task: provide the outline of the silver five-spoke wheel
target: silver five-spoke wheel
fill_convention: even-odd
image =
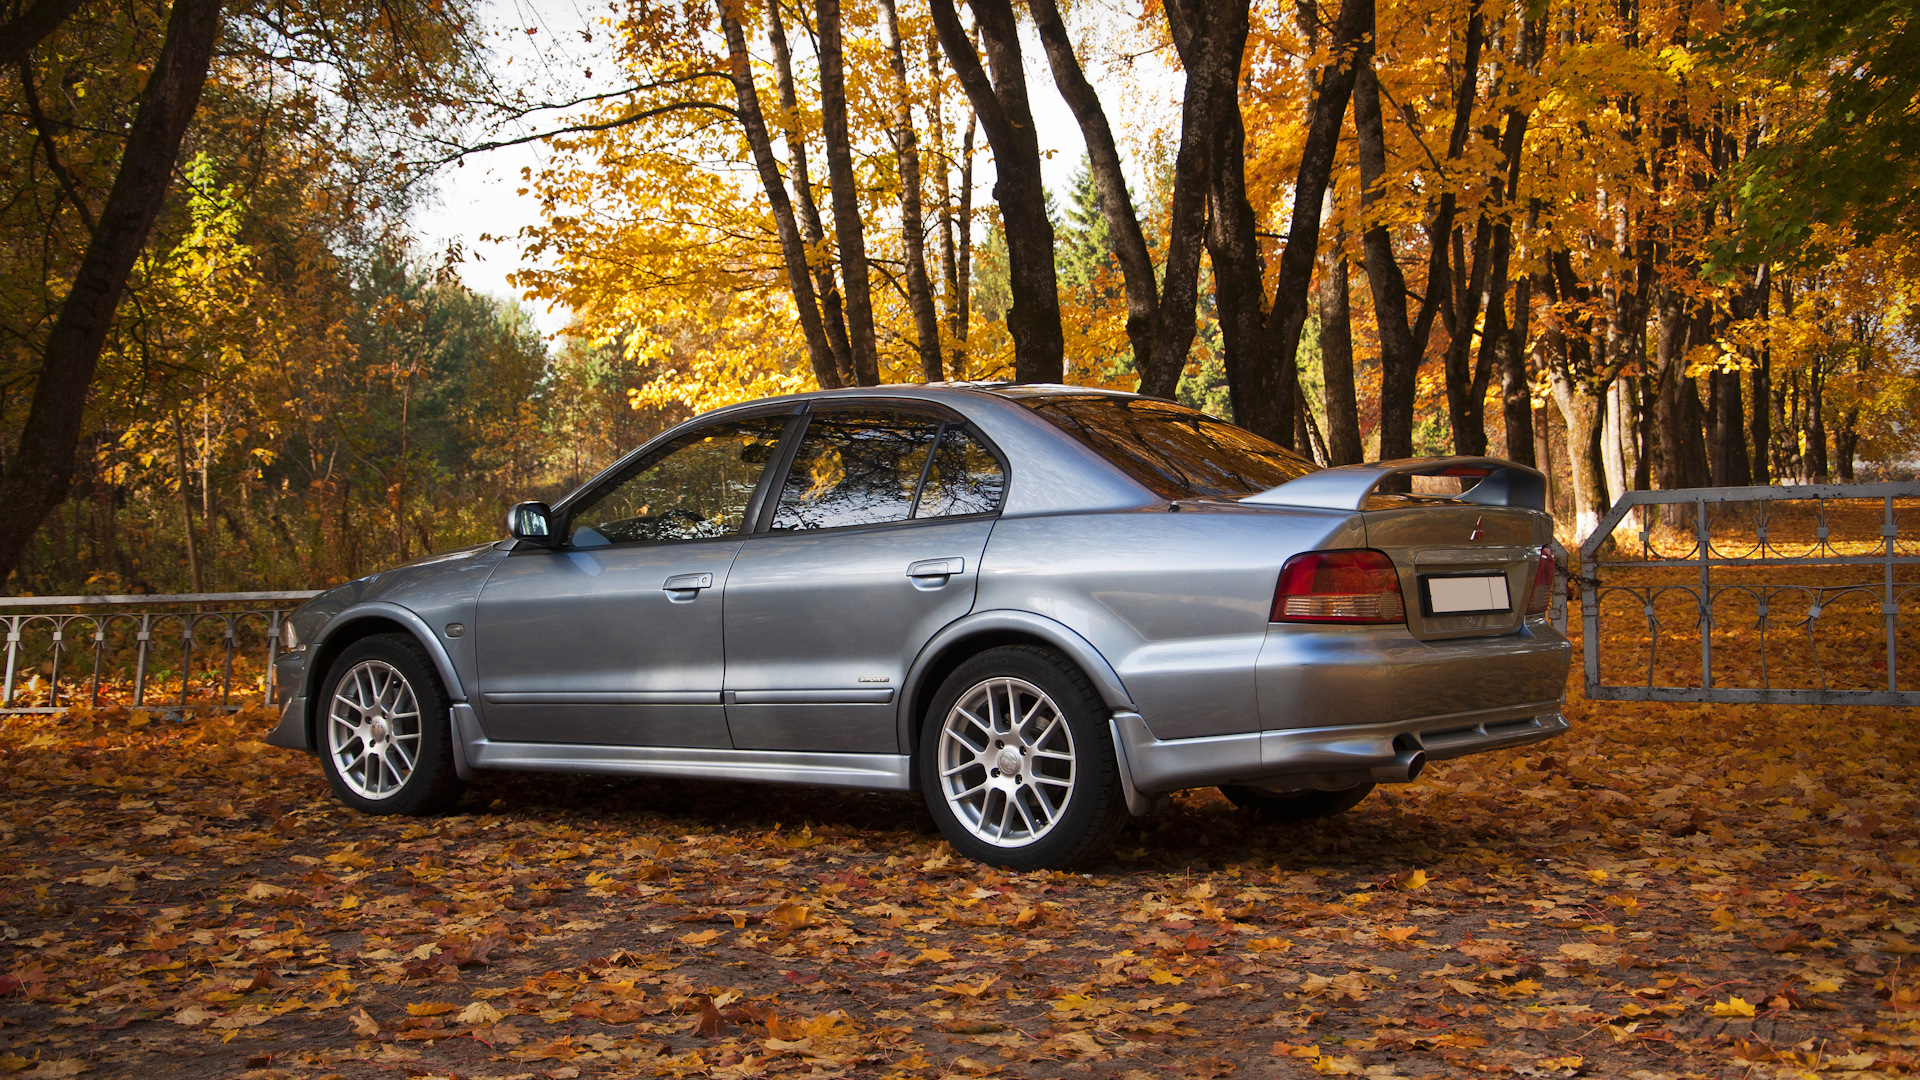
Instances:
[[[951,706],[942,725],[937,753],[941,792],[956,818],[976,838],[999,847],[1025,846],[1045,836],[1060,823],[1073,797],[1076,761],[1073,733],[1058,705],[1042,689],[1020,678],[1000,677],[978,683]]]
[[[421,711],[414,689],[403,673],[385,659],[371,658],[356,663],[337,682],[329,704],[326,722],[329,752],[340,780],[355,794],[370,800],[384,800],[399,792],[413,774],[419,760],[422,735]]]

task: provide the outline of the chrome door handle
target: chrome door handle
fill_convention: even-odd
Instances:
[[[669,594],[669,601],[677,603],[690,602],[698,597],[700,591],[713,587],[713,577],[712,573],[691,573],[669,576],[661,588]]]
[[[947,578],[961,573],[964,569],[964,559],[959,557],[921,560],[911,563],[907,569],[907,576],[915,579],[938,578]]]

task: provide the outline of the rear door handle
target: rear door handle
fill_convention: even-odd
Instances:
[[[669,576],[661,588],[668,593],[671,602],[682,603],[690,602],[698,597],[700,591],[713,587],[713,575],[709,573],[690,573]]]
[[[942,558],[922,560],[911,563],[907,569],[907,576],[914,579],[946,578],[962,573],[964,569],[964,559],[959,557]]]

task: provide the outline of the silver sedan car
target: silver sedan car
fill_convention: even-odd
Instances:
[[[1544,740],[1560,733],[1570,646],[1545,618],[1554,578],[1540,474],[1497,458],[1418,459],[1322,469],[1247,431],[1168,401],[1077,387],[984,384],[886,387],[805,394],[720,409],[661,434],[555,505],[523,503],[509,511],[509,540],[435,556],[333,588],[291,614],[276,677],[285,711],[269,742],[317,753],[339,799],[367,813],[426,813],[450,807],[476,770],[503,769],[700,778],[919,791],[947,839],[967,857],[1016,869],[1064,866],[1100,855],[1129,816],[1150,814],[1174,791],[1212,785],[1252,812],[1296,820],[1344,812],[1380,783],[1412,782],[1427,762]],[[1406,495],[1408,475],[1461,476],[1461,495]]]

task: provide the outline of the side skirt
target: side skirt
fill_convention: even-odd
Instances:
[[[494,742],[483,739],[466,743],[464,756],[471,768],[742,781],[878,790],[908,791],[912,789],[911,759],[908,755],[736,750],[728,749]]]

